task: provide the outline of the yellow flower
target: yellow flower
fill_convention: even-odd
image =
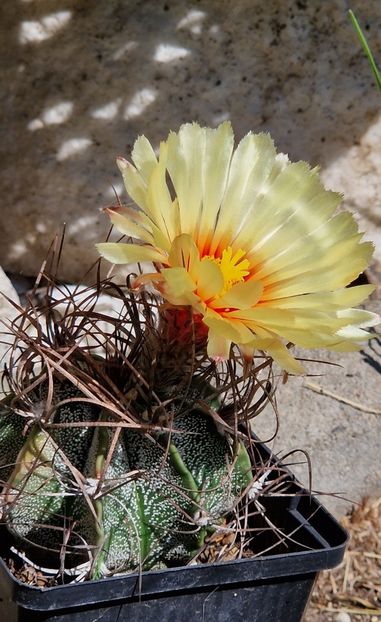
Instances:
[[[227,121],[216,129],[204,128],[195,123],[182,125],[178,133],[171,132],[166,141],[161,143],[158,159],[145,136],[138,137],[132,153],[133,165],[121,157],[117,160],[128,193],[140,209],[116,207],[106,209],[117,230],[136,239],[139,243],[104,243],[96,245],[100,254],[113,263],[153,262],[158,272],[138,278],[138,285],[150,280],[170,304],[190,305],[208,327],[208,354],[214,357],[228,357],[231,343],[238,344],[245,356],[252,356],[255,350],[267,351],[286,371],[302,374],[303,368],[291,355],[286,345],[292,343],[304,347],[346,351],[358,349],[368,334],[363,328],[377,323],[377,316],[366,311],[350,308],[365,299],[374,290],[372,285],[344,288],[368,266],[373,250],[371,242],[361,242],[362,237],[351,214],[347,212],[334,213],[342,197],[323,188],[317,171],[304,162],[291,163],[284,154],[277,154],[270,135],[248,133],[234,151],[234,138],[231,126]]]

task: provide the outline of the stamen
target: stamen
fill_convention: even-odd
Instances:
[[[232,249],[229,245],[223,252],[221,257],[208,256],[208,259],[210,259],[219,265],[221,271],[224,279],[224,289],[222,293],[224,293],[230,289],[234,285],[245,280],[244,279],[249,273],[250,262],[246,259],[242,259],[246,253],[241,249],[237,250],[234,255]]]

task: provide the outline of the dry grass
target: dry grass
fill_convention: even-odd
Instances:
[[[350,542],[342,564],[336,569],[321,574],[314,589],[311,603],[305,617],[305,622],[380,622],[381,618],[381,498],[377,499],[364,499],[362,503],[353,510],[351,514],[343,519],[342,524],[348,531],[350,535]]]

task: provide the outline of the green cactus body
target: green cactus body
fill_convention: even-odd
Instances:
[[[195,507],[193,499],[194,492],[185,489],[182,475],[174,467],[170,458],[166,460],[163,448],[152,439],[136,432],[126,432],[119,441],[110,464],[105,474],[103,486],[106,491],[95,503],[99,521],[98,536],[99,557],[97,561],[95,575],[142,568],[161,567],[171,556],[184,560],[189,556],[189,552],[197,547],[197,539],[192,518]],[[92,455],[89,460],[91,467],[88,471],[95,477],[93,481],[97,481],[94,464],[99,464],[99,456],[106,457],[111,441],[111,433],[103,429],[95,435],[94,445],[96,461]],[[88,524],[87,533],[95,530],[91,512],[87,510],[86,517]],[[107,436],[108,443],[99,442],[99,437]]]
[[[172,433],[145,433],[125,428],[120,433],[111,458],[106,466],[115,428],[102,426],[51,430],[51,437],[43,426],[35,424],[23,439],[20,417],[4,406],[0,420],[0,432],[7,441],[1,455],[1,464],[16,463],[3,489],[4,506],[3,517],[10,531],[28,547],[45,545],[60,550],[68,524],[75,525],[65,541],[69,550],[81,545],[80,551],[86,554],[86,545],[92,553],[92,578],[112,573],[163,567],[186,562],[202,544],[207,529],[213,529],[235,505],[242,492],[251,481],[250,461],[244,445],[219,432],[212,418],[200,409],[189,410],[174,417]],[[106,415],[87,402],[70,402],[56,408],[54,422],[105,421]],[[65,382],[54,383],[54,401],[58,402],[68,397],[78,397],[78,390]],[[70,464],[82,474],[82,486],[76,486]],[[11,455],[10,442],[14,445],[16,455]]]
[[[11,400],[9,398],[0,403],[0,485],[7,481],[14,468],[18,454],[21,450],[24,444],[25,440],[23,436],[23,432],[26,422],[24,418],[14,412],[11,407]]]
[[[193,411],[176,418],[176,429],[180,432],[173,434],[172,441],[183,461],[187,465],[191,472],[199,492],[199,509],[204,515],[204,521],[208,523],[215,523],[229,508],[234,506],[237,497],[251,481],[251,466],[250,459],[243,445],[219,433],[211,417],[200,411]]]
[[[56,550],[62,546],[64,529],[68,529],[72,513],[71,509],[74,499],[73,490],[75,486],[70,465],[82,472],[93,431],[89,428],[60,428],[52,430],[50,435],[38,424],[32,425],[24,439],[22,433],[26,420],[8,410],[2,413],[0,424],[3,436],[7,435],[8,442],[1,446],[1,464],[14,464],[4,487],[4,494],[6,503],[4,513],[6,523],[13,534],[22,537],[38,546]],[[57,407],[53,422],[67,424],[82,421],[95,421],[100,411],[98,407],[82,402],[70,402]],[[65,399],[81,397],[81,393],[68,382],[58,382],[54,383],[54,403],[58,403]],[[46,401],[47,385],[43,385],[36,397],[35,406],[41,412]]]
[[[5,489],[7,508],[5,518],[13,533],[19,536],[27,538],[39,545],[54,545],[51,541],[52,529],[57,526],[57,515],[63,512],[64,487],[59,475],[59,469],[54,468],[56,450],[48,435],[35,426],[30,432],[24,445],[17,458],[16,466],[9,478]]]

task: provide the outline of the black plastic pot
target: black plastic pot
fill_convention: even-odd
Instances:
[[[222,563],[190,566],[110,578],[101,580],[42,589],[31,587],[14,579],[4,562],[0,559],[0,622],[188,622],[195,620],[202,622],[300,622],[318,572],[335,566],[341,562],[345,549],[347,534],[329,513],[308,493],[300,494],[300,489],[290,473],[290,484],[287,496],[271,496],[264,500],[267,518],[288,536],[280,542],[270,529],[258,534],[260,549],[268,553],[252,558]],[[261,454],[266,454],[268,450],[262,445]]]

